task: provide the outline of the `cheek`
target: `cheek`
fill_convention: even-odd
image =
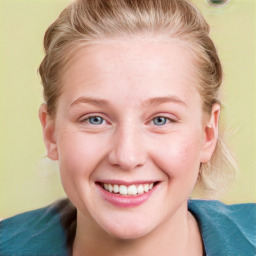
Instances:
[[[102,142],[101,138],[91,136],[87,136],[83,133],[75,131],[68,131],[61,134],[58,139],[59,143],[57,145],[58,149],[60,170],[61,174],[64,174],[68,176],[72,176],[72,179],[78,176],[89,176],[94,169],[101,160],[103,153],[103,149]]]
[[[57,139],[57,143],[59,158],[59,166],[61,181],[64,189],[67,195],[73,203],[77,208],[83,209],[83,213],[88,211],[83,207],[85,204],[83,195],[87,195],[86,198],[90,198],[91,193],[90,189],[92,185],[92,176],[94,171],[97,167],[104,157],[104,152],[103,152],[105,148],[102,144],[102,138],[98,139],[94,137],[81,132],[75,131],[71,128],[70,130],[62,131],[59,135]]]
[[[165,172],[168,176],[173,177],[179,177],[184,178],[187,176],[197,176],[199,170],[200,162],[200,157],[201,143],[200,136],[193,135],[187,134],[180,134],[176,136],[174,135],[167,138],[162,138],[159,142],[156,148],[161,149],[156,152],[155,156],[156,156],[158,164]]]

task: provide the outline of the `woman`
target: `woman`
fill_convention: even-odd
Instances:
[[[22,214],[1,222],[1,236],[0,255],[7,255],[202,255],[255,255],[255,223],[252,218],[256,208],[252,204],[227,206],[217,201],[188,200],[196,184],[201,184],[207,190],[213,192],[221,186],[218,180],[229,179],[224,174],[227,168],[232,169],[232,160],[218,132],[218,124],[221,106],[219,91],[222,79],[222,69],[216,50],[209,36],[209,27],[201,15],[187,0],[108,0],[78,0],[68,6],[46,32],[44,43],[46,55],[39,68],[44,88],[45,103],[40,107],[39,113],[48,157],[59,162],[61,180],[68,199],[39,210]]]

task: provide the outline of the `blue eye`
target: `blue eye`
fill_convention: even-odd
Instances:
[[[102,117],[98,116],[92,116],[88,118],[87,117],[88,122],[93,125],[99,125],[103,123],[104,119]]]
[[[158,126],[162,126],[166,124],[168,120],[168,118],[159,116],[154,118],[152,119],[154,120],[152,120],[154,124],[154,125]]]

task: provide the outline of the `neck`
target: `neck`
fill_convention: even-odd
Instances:
[[[134,239],[119,239],[110,235],[100,228],[94,220],[85,216],[80,212],[78,210],[77,219],[77,229],[73,247],[73,256],[88,255],[100,256],[105,254],[113,256],[117,256],[121,255],[124,256],[133,255],[142,256],[146,255],[150,256],[157,255],[165,256],[173,255],[177,256],[192,255],[202,255],[203,248],[199,231],[195,219],[187,210],[187,206],[186,205],[181,208],[173,215],[148,234],[142,237]]]

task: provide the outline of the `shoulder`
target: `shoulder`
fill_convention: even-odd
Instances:
[[[194,215],[198,222],[206,250],[207,255],[231,256],[236,255],[244,255],[249,256],[256,255],[256,204],[243,204],[227,205],[221,202],[212,200],[189,200],[188,205],[189,211]]]
[[[23,213],[1,221],[0,224],[0,255],[59,255],[63,256],[67,254],[66,249],[66,239],[65,232],[61,224],[61,220],[59,212],[59,203],[56,203],[49,206],[39,209]]]

